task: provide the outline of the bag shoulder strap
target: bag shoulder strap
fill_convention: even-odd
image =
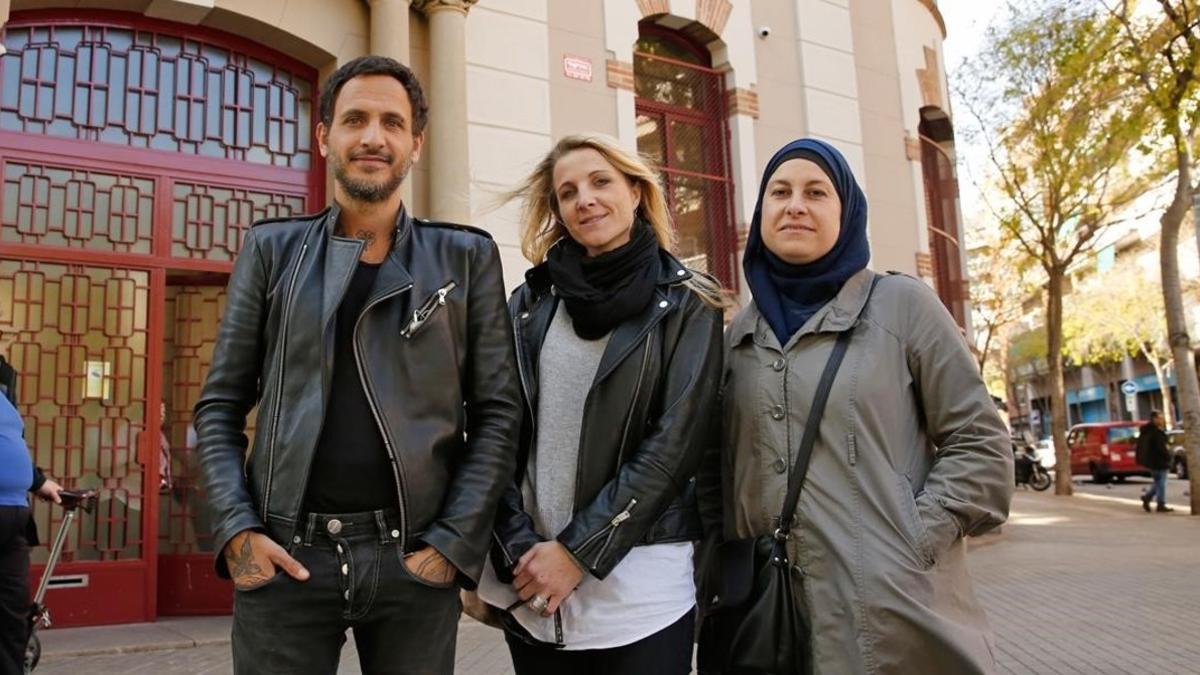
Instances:
[[[832,386],[849,345],[854,329],[853,326],[839,334],[824,368],[815,393],[798,450],[793,470],[789,476],[789,487],[785,498],[775,538],[785,538],[792,526],[799,497],[805,479],[822,418]],[[872,280],[867,296],[867,302],[879,281],[884,275],[876,274]]]

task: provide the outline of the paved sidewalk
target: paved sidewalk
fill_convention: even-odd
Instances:
[[[1007,674],[1100,675],[1147,672],[1162,675],[1200,673],[1200,519],[1183,514],[1146,514],[1123,498],[1057,498],[1049,494],[1018,490],[1011,517],[1000,535],[988,535],[972,542],[970,560],[979,595],[996,630],[1000,672]],[[46,655],[38,675],[78,673],[81,669],[96,675],[124,673],[191,674],[230,672],[227,617],[164,619],[155,624],[54,630],[42,633]],[[513,671],[500,633],[466,619],[460,625],[456,673],[463,675],[508,675]],[[344,652],[341,673],[359,673],[352,639]]]

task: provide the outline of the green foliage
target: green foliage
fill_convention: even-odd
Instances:
[[[1076,365],[1102,365],[1121,361],[1127,356],[1143,356],[1152,361],[1162,361],[1170,354],[1161,286],[1142,269],[1131,263],[1124,263],[1087,286],[1077,290],[1064,300],[1063,356]]]
[[[1037,328],[1023,332],[1014,336],[1009,345],[1009,362],[1014,369],[1031,363],[1045,363],[1047,355],[1047,343],[1045,326],[1038,326]]]
[[[1112,218],[1112,214],[1144,191],[1155,176],[1138,164],[1139,147],[1152,121],[1145,98],[1118,62],[1121,24],[1099,8],[1076,2],[1030,1],[1010,7],[1008,21],[989,29],[986,51],[968,65],[966,79],[976,88],[961,93],[990,149],[993,182],[1000,198],[990,200],[1000,225],[1014,237],[1026,254],[1050,273],[1061,273],[1088,250]]]

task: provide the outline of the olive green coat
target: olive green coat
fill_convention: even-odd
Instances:
[[[727,350],[724,385],[725,439],[722,468],[725,536],[737,538],[771,533],[781,508],[794,452],[802,435],[814,391],[838,333],[854,330],[848,351],[832,389],[798,508],[789,552],[813,626],[814,671],[819,674],[884,673],[968,675],[995,671],[992,638],[967,570],[963,536],[981,534],[1006,520],[1013,487],[1010,440],[959,329],[933,292],[919,280],[899,275],[882,277],[867,301],[873,273],[864,269],[846,282],[836,298],[816,313],[783,348],[753,303],[740,312],[726,332]]]

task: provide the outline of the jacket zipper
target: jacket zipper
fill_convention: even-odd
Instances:
[[[268,453],[267,477],[262,504],[262,520],[266,522],[273,480],[273,464],[275,451],[277,444],[277,435],[282,409],[282,404],[288,327],[292,307],[295,301],[296,287],[299,272],[308,247],[308,243],[304,243],[290,279],[287,299],[285,301],[279,345],[280,352],[278,376],[276,382],[276,393],[275,408],[271,425],[271,441]]]
[[[628,439],[628,435],[630,430],[635,411],[634,409],[637,404],[648,363],[650,352],[651,338],[654,332],[653,328],[647,335],[643,359],[633,394],[630,411],[622,435],[621,445],[619,447],[614,473],[619,470]]]
[[[637,498],[631,498],[625,508],[614,516],[605,527],[587,538],[575,551],[581,553],[601,536],[607,536],[592,564],[592,568],[598,567],[600,561],[610,544],[617,528],[631,517],[631,512],[638,502]]]
[[[505,561],[506,567],[511,568],[513,567],[513,561],[507,549],[501,540],[497,532],[493,529],[492,536],[501,552]]]
[[[383,440],[391,462],[400,512],[401,527],[400,550],[404,551],[407,547],[408,526],[405,501],[406,497],[402,485],[402,480],[398,461],[392,441],[389,437],[367,378],[360,344],[358,340],[358,329],[363,318],[370,309],[384,300],[391,298],[412,288],[413,284],[409,284],[377,298],[368,304],[360,313],[353,330],[353,342],[356,364],[364,394]]]
[[[423,326],[439,307],[446,306],[446,296],[457,287],[456,281],[450,281],[428,298],[418,309],[414,311],[411,320],[401,332],[402,337],[409,339]]]
[[[530,441],[531,447],[536,446],[536,417],[533,407],[527,377],[526,366],[524,365],[521,327],[522,317],[518,312],[513,321],[514,331],[514,341],[516,345],[516,358],[519,378],[525,403],[528,411],[530,423]],[[529,314],[525,313],[527,319]]]

